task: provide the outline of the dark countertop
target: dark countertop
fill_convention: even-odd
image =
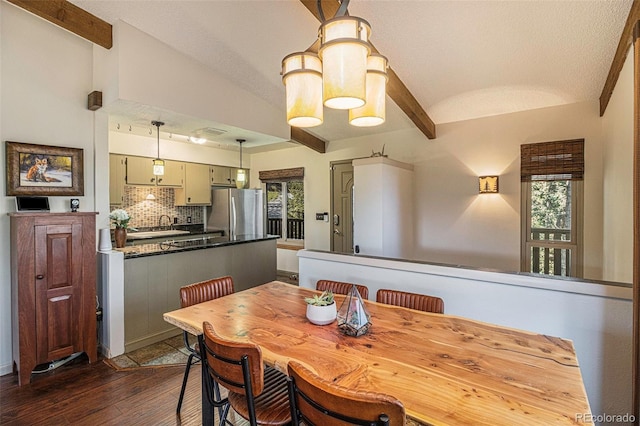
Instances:
[[[165,242],[153,244],[144,244],[133,246],[127,246],[123,248],[113,249],[119,251],[123,251],[125,259],[159,255],[179,252],[204,249],[212,248],[231,245],[249,243],[259,241],[278,239],[279,237],[274,235],[237,237],[233,239],[227,236],[223,237],[211,237],[206,235],[199,238],[195,235],[192,239],[172,241],[169,239]]]

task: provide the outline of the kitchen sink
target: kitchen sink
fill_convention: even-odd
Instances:
[[[142,239],[159,238],[172,236],[185,235],[190,233],[189,231],[175,230],[161,230],[157,231],[133,232],[129,232],[127,235],[127,239],[133,240],[138,239]]]

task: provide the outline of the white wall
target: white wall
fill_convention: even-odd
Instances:
[[[116,59],[118,72],[117,99],[131,101],[172,111],[186,115],[210,120],[241,128],[282,138],[287,141],[291,132],[281,110],[269,104],[262,99],[238,87],[207,69],[204,65],[122,21],[117,21],[114,26],[114,33],[117,33],[117,58],[111,58],[113,63]]]
[[[0,138],[3,142],[1,163],[3,171],[6,164],[4,141],[11,141],[78,148],[84,149],[84,196],[80,197],[81,212],[95,210],[94,187],[94,113],[86,109],[87,96],[92,90],[92,64],[93,48],[91,43],[5,2],[0,2],[0,81],[1,99]],[[9,219],[5,213],[15,211],[14,197],[7,197],[5,192],[0,203],[0,374],[9,373],[12,367],[11,338],[11,320],[9,232]],[[50,197],[51,211],[69,211],[69,197]],[[0,187],[4,189],[6,185],[4,171],[0,176]]]
[[[602,121],[603,125],[604,196],[603,201],[604,210],[603,225],[603,279],[615,281],[632,282],[633,270],[632,262],[633,256],[633,161],[634,125],[633,120],[634,102],[633,61],[634,55],[631,47]]]
[[[415,209],[415,259],[512,271],[520,270],[520,145],[525,143],[584,138],[586,154],[585,189],[585,252],[584,273],[587,278],[600,279],[602,274],[602,137],[597,101],[593,101],[441,125],[437,127],[438,138],[428,141],[417,129],[329,142],[327,154],[319,154],[307,148],[300,147],[251,155],[252,179],[257,179],[258,170],[305,166],[305,247],[311,249],[330,250],[330,224],[315,220],[315,212],[330,211],[330,178],[329,163],[333,161],[370,156],[372,149],[378,152],[384,143],[389,158],[414,165]],[[500,175],[500,194],[478,194],[478,175]]]
[[[299,252],[300,266],[299,283],[301,287],[314,288],[318,279],[327,279],[366,285],[369,289],[369,298],[374,300],[378,289],[387,288],[437,296],[444,299],[445,313],[572,340],[593,415],[631,413],[632,319],[632,288],[610,285],[468,269],[328,253],[304,251]]]

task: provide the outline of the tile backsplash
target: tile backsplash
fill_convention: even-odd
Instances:
[[[159,226],[159,221],[162,215],[166,215],[171,218],[171,222],[165,217],[162,218],[161,226],[167,226],[174,223],[174,218],[177,218],[177,224],[182,225],[187,224],[187,218],[191,216],[191,224],[201,224],[204,222],[203,217],[203,206],[174,206],[174,188],[152,187],[143,187],[125,186],[125,191],[122,206],[110,205],[110,211],[120,208],[126,210],[131,217],[130,226],[136,228],[150,228]],[[146,200],[147,194],[154,194],[155,200]]]

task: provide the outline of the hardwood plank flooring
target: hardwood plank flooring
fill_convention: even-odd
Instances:
[[[184,366],[174,366],[138,369],[129,371],[116,371],[100,360],[92,365],[84,355],[51,372],[33,375],[31,384],[18,388],[16,375],[11,374],[0,377],[0,424],[5,425],[195,425],[201,425],[200,396],[200,365],[195,365],[191,370],[180,417],[176,416],[175,412],[184,370]]]

